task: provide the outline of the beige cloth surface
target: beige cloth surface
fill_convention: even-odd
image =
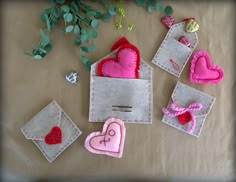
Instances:
[[[183,133],[161,122],[162,114],[161,109],[166,106],[176,83],[178,79],[152,64],[151,61],[168,30],[159,22],[162,14],[156,11],[150,15],[145,9],[137,7],[132,1],[125,4],[128,21],[135,24],[135,28],[131,33],[125,29],[119,31],[114,27],[115,19],[108,23],[100,23],[98,38],[94,41],[97,46],[96,51],[88,56],[95,61],[108,53],[111,46],[120,36],[126,36],[129,41],[139,47],[142,56],[153,68],[153,101],[154,105],[153,114],[153,124],[148,125],[126,124],[127,132],[122,160],[117,159],[88,152],[83,145],[86,137],[90,132],[101,130],[102,123],[88,123],[89,99],[89,72],[83,66],[80,60],[79,48],[73,46],[73,36],[56,31],[51,32],[51,38],[56,42],[53,51],[42,61],[36,61],[22,53],[26,51],[31,51],[37,44],[40,38],[39,28],[45,26],[40,21],[39,17],[42,11],[50,5],[45,1],[31,2],[27,1],[7,1],[1,3],[3,18],[1,26],[2,30],[2,92],[3,96],[2,125],[3,136],[2,149],[3,159],[2,164],[4,177],[12,178],[71,177],[142,177],[146,178],[175,177],[225,177],[234,175],[234,132],[235,110],[232,106],[233,100],[234,71],[235,65],[234,55],[235,47],[235,3],[231,1],[168,1],[174,9],[174,15],[176,22],[180,22],[185,17],[195,17],[201,26],[198,32],[199,43],[195,51],[200,50],[205,50],[209,52],[215,64],[219,64],[225,71],[225,79],[220,85],[201,85],[193,84],[188,81],[189,67],[189,61],[181,75],[180,81],[211,95],[216,97],[216,101],[206,121],[199,139]],[[53,99],[57,101],[69,116],[84,133],[51,164],[47,161],[35,145],[26,139],[21,132],[20,128]],[[71,70],[79,71],[80,77],[79,85],[74,86],[69,84],[64,80],[64,75]]]

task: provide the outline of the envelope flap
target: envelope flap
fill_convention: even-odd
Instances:
[[[145,61],[141,58],[140,63],[140,79],[145,79],[149,80],[150,79],[152,74],[152,70],[153,68]],[[116,53],[118,49],[108,54],[104,57],[100,59],[91,65],[91,69],[90,76],[97,76],[97,66],[99,63],[101,61],[106,58],[111,57],[116,57]]]
[[[51,131],[52,127],[57,126],[59,123],[60,122],[62,109],[61,108],[56,102],[57,101],[53,101],[50,103],[45,107],[38,113],[28,122],[24,125],[21,129],[23,133],[27,139],[39,140],[43,140],[46,135]]]
[[[195,115],[197,116],[201,116],[208,115],[212,107],[215,100],[215,98],[200,91],[184,84],[180,82],[179,81],[176,85],[176,86],[171,97],[173,102],[183,107],[187,107],[191,104],[195,102],[197,102],[201,103],[203,107],[202,108],[200,111],[194,111]]]
[[[196,46],[198,42],[198,37],[196,32],[191,32],[193,33],[187,32],[185,30],[186,22],[182,22],[172,25],[167,34],[165,39],[168,38],[172,38],[176,40],[180,40],[178,39],[182,36],[186,36],[190,43],[190,47],[191,49],[195,49]]]

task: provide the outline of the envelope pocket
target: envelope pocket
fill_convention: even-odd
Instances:
[[[91,83],[90,108],[90,112],[89,121],[94,122],[104,121],[111,117],[118,118],[126,122],[133,123],[131,122],[140,123],[151,123],[152,107],[152,103],[151,80],[135,79],[130,79],[108,78],[104,77],[92,76],[91,79]]]

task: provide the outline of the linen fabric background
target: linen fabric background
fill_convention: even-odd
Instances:
[[[35,180],[45,178],[94,178],[98,179],[103,177],[110,178],[170,178],[195,177],[224,179],[235,175],[234,156],[234,133],[235,111],[233,106],[235,82],[234,78],[235,66],[235,1],[164,1],[165,5],[169,4],[173,7],[175,22],[179,22],[183,19],[189,17],[195,17],[200,26],[198,33],[199,42],[195,51],[202,50],[208,51],[212,58],[214,64],[219,64],[225,71],[225,77],[222,83],[215,85],[199,85],[188,82],[190,60],[184,70],[179,80],[184,83],[215,97],[216,101],[206,121],[199,139],[190,136],[161,122],[162,116],[161,109],[167,105],[178,79],[151,63],[153,57],[167,33],[167,29],[161,24],[160,20],[163,15],[159,11],[149,14],[146,9],[137,7],[133,1],[125,2],[126,16],[129,22],[135,24],[134,30],[129,32],[125,27],[121,30],[117,30],[114,25],[117,19],[113,19],[108,23],[101,23],[98,29],[99,35],[94,41],[97,47],[96,51],[88,55],[93,62],[106,55],[115,41],[124,36],[140,49],[141,57],[153,67],[153,123],[149,125],[131,124],[126,124],[127,132],[122,159],[118,159],[90,153],[84,148],[84,140],[89,133],[102,130],[102,123],[88,123],[89,109],[89,89],[90,73],[82,65],[78,47],[73,46],[73,34],[66,35],[57,31],[51,31],[50,36],[55,42],[53,49],[43,61],[37,61],[23,54],[24,51],[32,51],[37,45],[40,38],[39,27],[46,27],[39,18],[42,11],[50,6],[47,1],[1,1],[1,27],[2,61],[1,65],[2,91],[2,172],[4,179],[13,180]],[[21,132],[20,128],[54,98],[81,130],[84,133],[51,164],[47,161],[38,149],[31,141],[27,140]],[[65,80],[64,75],[71,70],[77,71],[81,77],[77,86],[71,85]],[[109,5],[116,1],[107,1]]]

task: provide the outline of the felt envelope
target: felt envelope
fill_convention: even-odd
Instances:
[[[196,32],[192,33],[189,33],[185,31],[185,22],[183,22],[176,24],[172,25],[162,43],[153,58],[152,63],[171,74],[179,78],[187,62],[197,45],[198,41],[197,33]],[[179,40],[182,36],[186,37],[190,43],[190,47],[187,46],[180,42],[179,41]]]
[[[152,100],[153,95],[152,84],[152,69],[142,58],[140,61],[140,79],[127,79],[119,78],[103,77],[97,76],[97,66],[99,62],[105,58],[110,57],[115,57],[116,50],[96,62],[91,66],[90,81],[90,98],[89,121],[92,122],[101,122],[105,121],[109,118],[113,117],[118,118],[128,123],[137,123],[148,124],[152,122]]]
[[[82,133],[80,130],[72,121],[63,110],[56,102],[57,101],[53,101],[49,104],[37,114],[28,122],[24,125],[21,129],[23,133],[26,138],[33,141],[34,143],[40,150],[49,162],[51,162],[57,158],[65,149],[79,137]],[[45,136],[52,134],[52,128],[56,126],[61,129],[62,138],[61,143],[55,144],[47,144],[45,140]],[[51,142],[56,139],[53,137]]]
[[[166,115],[163,116],[162,122],[163,122],[173,127],[196,137],[199,137],[203,126],[206,119],[214,103],[215,99],[215,98],[202,92],[184,84],[178,81],[173,92],[171,96],[170,102],[166,108],[169,108],[170,104],[173,103],[177,104],[183,107],[187,107],[191,104],[195,102],[201,103],[202,104],[202,108],[198,111],[194,111],[194,113],[196,120],[196,125],[192,133],[187,132],[188,128],[188,124],[182,125],[180,123],[177,117],[170,117]]]

